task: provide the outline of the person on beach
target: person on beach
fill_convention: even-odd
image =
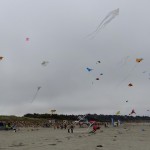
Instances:
[[[64,128],[63,124],[61,124],[60,127],[62,130]]]
[[[72,125],[68,124],[67,129],[68,129],[68,133],[70,133],[70,130],[71,126]]]
[[[73,133],[74,125],[72,123],[70,126],[71,133]]]
[[[105,128],[108,128],[108,123],[106,121],[104,125],[105,125]]]
[[[67,127],[66,122],[64,125],[64,129],[68,128]]]
[[[97,130],[97,124],[94,124],[93,127],[93,132],[94,134]]]
[[[13,123],[12,128],[14,131],[15,133],[17,131],[17,127],[15,123],[14,125]]]
[[[99,128],[100,130],[100,125],[97,125],[96,122],[93,126],[93,130],[88,133],[95,133]]]

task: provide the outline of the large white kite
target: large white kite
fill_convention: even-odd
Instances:
[[[96,29],[97,30],[95,30],[91,33],[87,36],[93,38],[94,38],[98,32],[99,31],[103,28],[110,22],[112,21],[110,20],[113,20],[118,14],[119,16],[119,8],[118,8],[114,10],[108,13],[108,14],[101,22]]]

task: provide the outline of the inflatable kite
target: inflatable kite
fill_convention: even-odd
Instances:
[[[100,23],[96,29],[91,33],[86,37],[95,37],[95,35],[109,23],[118,15],[119,15],[119,8],[118,8],[114,10],[113,10],[110,12],[108,14]]]

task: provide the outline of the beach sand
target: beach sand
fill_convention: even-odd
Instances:
[[[101,129],[96,132],[96,134],[90,134],[88,133],[86,128],[76,128],[74,129],[74,133],[67,133],[67,130],[63,129],[64,130],[58,129],[54,130],[53,128],[20,128],[20,130],[16,132],[12,131],[0,131],[0,150],[150,150],[150,124],[124,124],[118,127],[114,127],[104,128],[102,125]]]

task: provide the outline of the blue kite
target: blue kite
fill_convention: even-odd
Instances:
[[[94,69],[88,68],[86,68],[89,72],[93,70]]]

